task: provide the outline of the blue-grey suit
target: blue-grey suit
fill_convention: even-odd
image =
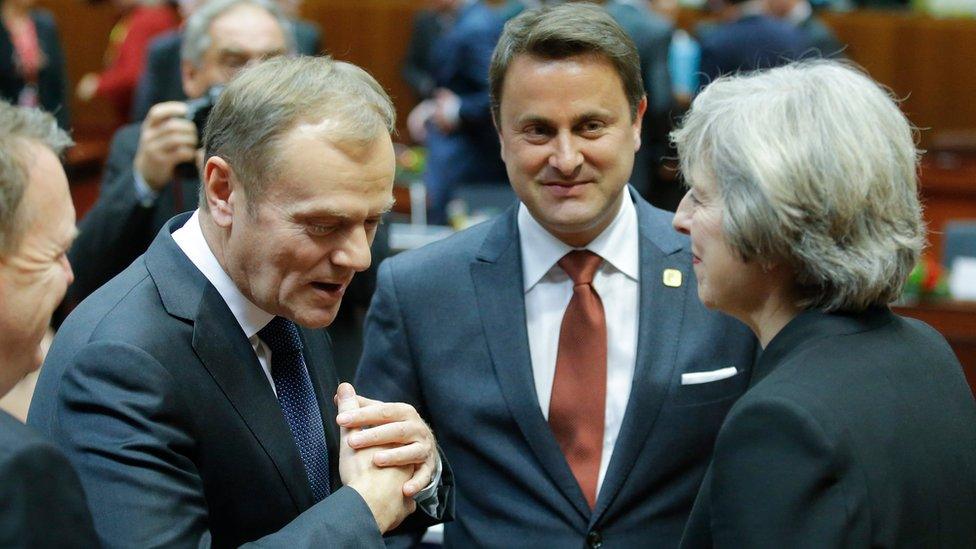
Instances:
[[[445,544],[460,547],[579,547],[583,545],[614,547],[676,547],[709,459],[714,437],[728,409],[746,386],[757,346],[743,324],[704,309],[698,300],[687,238],[671,229],[671,215],[635,197],[640,237],[640,314],[636,369],[627,410],[595,510],[591,511],[543,415],[535,389],[526,328],[521,257],[515,207],[491,221],[424,248],[393,257],[381,264],[376,292],[367,318],[366,347],[357,375],[358,390],[368,397],[412,402],[431,425],[456,473],[456,521],[445,526]],[[711,383],[681,386],[681,374],[734,366],[741,371],[735,377]],[[678,287],[664,286],[661,275],[666,268],[681,271],[684,282]]]

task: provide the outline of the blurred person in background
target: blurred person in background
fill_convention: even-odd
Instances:
[[[430,98],[424,101],[411,112],[408,122],[414,138],[425,143],[427,150],[426,169],[423,176],[428,198],[428,222],[443,225],[448,221],[446,207],[457,188],[464,184],[478,183],[504,185],[505,169],[500,157],[498,142],[490,112],[488,86],[488,67],[492,52],[506,22],[525,8],[519,0],[476,0],[460,9],[455,24],[440,37],[433,48],[432,65],[435,69],[435,87]]]
[[[154,105],[144,122],[122,127],[113,138],[98,199],[79,225],[80,233],[69,253],[77,277],[70,288],[62,316],[96,289],[120,272],[147,249],[154,236],[173,215],[196,208],[200,180],[195,164],[200,129],[187,117],[187,103],[171,101]],[[211,0],[195,11],[186,23],[182,54],[182,83],[187,97],[202,98],[214,86],[226,83],[243,67],[271,57],[288,54],[294,51],[286,32],[287,22],[276,5],[266,0]]]
[[[66,177],[58,157],[72,142],[50,114],[34,109],[20,108],[0,100],[0,397],[5,394],[26,375],[39,367],[43,358],[40,345],[54,310],[72,279],[72,271],[65,252],[76,234],[74,223],[75,215]],[[97,547],[97,541],[79,478],[59,449],[13,417],[0,410],[0,532],[0,546],[42,548],[69,547]]]
[[[796,27],[805,35],[808,47],[811,48],[813,56],[825,58],[837,58],[843,56],[844,47],[829,28],[814,13],[813,8],[808,0],[765,0],[767,9],[772,16],[788,22]]]
[[[667,185],[656,176],[668,146],[668,133],[671,128],[671,114],[675,104],[669,67],[669,57],[673,31],[672,23],[660,16],[643,3],[620,0],[604,0],[601,4],[634,42],[640,57],[642,79],[647,100],[647,106],[641,128],[641,146],[636,155],[630,183],[639,193],[654,205],[666,209],[673,209],[674,203],[668,199]]]
[[[37,107],[54,114],[61,128],[69,129],[69,114],[67,94],[67,80],[64,57],[56,24],[50,12],[35,7],[35,0],[0,0],[0,74],[0,98],[21,107]]]
[[[893,314],[888,305],[898,297],[925,241],[917,178],[918,151],[911,125],[887,92],[862,73],[839,62],[817,61],[717,80],[701,91],[674,137],[689,190],[674,218],[674,228],[690,237],[700,300],[708,307],[733,316],[751,328],[763,348],[745,393],[732,407],[720,428],[711,461],[682,540],[682,547],[975,547],[976,539],[976,405],[960,365],[944,338],[927,324]]]
[[[779,66],[801,58],[808,49],[808,42],[802,32],[789,23],[772,17],[766,13],[765,0],[708,0],[709,9],[718,15],[718,22],[699,25],[696,32],[701,46],[701,58],[702,86],[707,86],[710,81],[722,75],[743,71],[748,71]]]
[[[120,13],[120,18],[110,33],[108,48],[105,55],[105,69],[99,73],[88,73],[81,78],[76,88],[76,95],[83,101],[88,102],[97,96],[107,100],[113,107],[120,122],[128,121],[136,86],[145,66],[146,52],[150,41],[155,37],[178,26],[181,21],[176,8],[166,0],[111,0]]]
[[[458,13],[471,0],[428,0],[426,8],[419,11],[414,17],[410,41],[401,65],[401,75],[413,92],[419,101],[431,98],[436,87],[436,45],[441,36],[455,23]]]
[[[166,101],[184,101],[188,98],[182,86],[182,59],[180,54],[184,32],[181,28],[160,35],[151,42],[148,48],[145,69],[140,77],[133,102],[131,120],[143,121],[152,105]],[[322,52],[323,35],[320,27],[315,23],[298,18],[302,2],[297,0],[281,0],[277,3],[289,21],[297,52],[304,55],[316,55]],[[205,0],[184,0],[179,3],[180,12],[185,22]]]

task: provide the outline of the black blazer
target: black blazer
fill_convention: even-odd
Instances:
[[[76,474],[65,457],[55,446],[13,417],[0,410],[0,503],[0,546],[40,548],[97,547],[97,540],[81,486]]]
[[[41,108],[55,115],[59,125],[63,128],[69,128],[69,103],[67,97],[67,80],[64,57],[55,21],[48,11],[40,9],[34,9],[30,16],[35,24],[39,45],[46,60],[38,75],[38,97]],[[9,34],[4,25],[0,24],[0,98],[15,104],[26,83],[15,68],[15,51]]]
[[[926,324],[894,315],[885,307],[858,314],[827,314],[808,310],[789,323],[770,343],[756,365],[749,389],[730,411],[720,431],[711,464],[682,540],[682,547],[776,548],[781,547],[976,547],[976,406],[959,364],[943,338]]]
[[[333,494],[315,505],[306,473],[287,423],[250,344],[223,299],[178,247],[171,235],[189,217],[187,213],[168,222],[144,256],[82,303],[64,322],[45,361],[30,410],[29,422],[60,444],[77,469],[89,499],[96,530],[106,545],[125,547],[214,545],[223,548],[257,540],[283,547],[383,547],[382,539],[367,505],[354,490],[341,487],[338,469],[338,433],[332,396],[337,386],[329,339],[323,330],[300,330],[305,346],[304,356],[315,390],[327,436]],[[451,484],[450,470],[446,466],[443,487]],[[447,492],[441,494],[441,504],[451,505]]]

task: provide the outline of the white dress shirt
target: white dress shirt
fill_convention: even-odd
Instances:
[[[585,248],[604,259],[593,280],[593,286],[603,303],[607,328],[607,380],[604,439],[597,490],[603,482],[628,404],[635,367],[639,312],[639,241],[636,209],[626,190],[621,205],[612,223]],[[523,270],[527,330],[535,384],[541,410],[547,419],[555,371],[559,336],[562,319],[573,293],[573,284],[569,277],[557,264],[558,260],[574,249],[556,238],[539,224],[530,214],[524,204],[520,204],[517,218]]]

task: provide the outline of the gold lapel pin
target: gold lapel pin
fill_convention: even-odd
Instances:
[[[663,284],[668,287],[676,288],[681,286],[682,282],[682,274],[680,270],[668,268],[663,271]]]

